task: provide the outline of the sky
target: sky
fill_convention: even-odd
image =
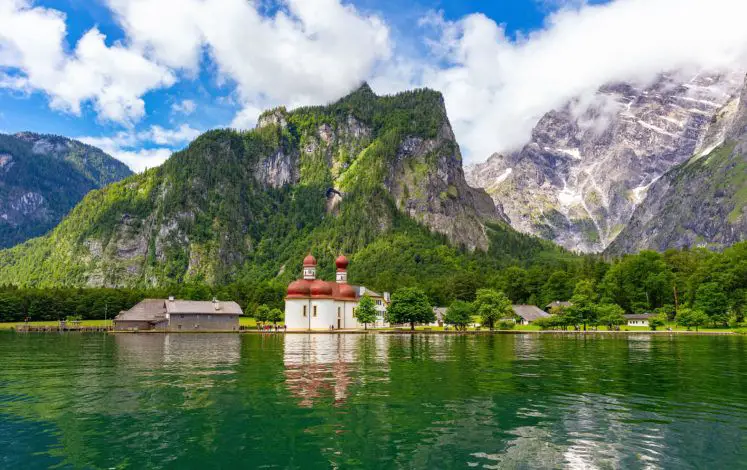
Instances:
[[[601,85],[618,80],[645,85],[664,72],[690,74],[705,70],[743,70],[747,64],[747,1],[731,0],[353,0],[0,0],[0,132],[32,131],[68,136],[98,146],[138,171],[158,165],[207,129],[222,127],[252,129],[261,110],[280,105],[292,107],[333,102],[367,81],[379,95],[427,85],[444,93],[447,110],[466,162],[480,162],[495,152],[515,151],[529,140],[532,128],[543,114],[575,98],[591,97]]]

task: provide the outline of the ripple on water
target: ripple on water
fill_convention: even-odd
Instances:
[[[486,468],[735,468],[745,461],[744,437],[747,414],[747,370],[744,338],[676,338],[635,335],[628,337],[541,335],[450,336],[405,335],[0,335],[0,410],[0,464],[23,462],[40,468],[60,464],[82,468],[202,468],[234,466],[316,468],[436,468],[472,466]]]

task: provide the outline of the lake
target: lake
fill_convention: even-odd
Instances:
[[[396,335],[22,334],[0,333],[0,468],[172,468],[176,469],[237,468],[747,468],[747,338],[719,336],[485,335],[480,336]]]

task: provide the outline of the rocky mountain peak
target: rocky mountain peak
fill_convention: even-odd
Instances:
[[[132,174],[127,166],[98,149],[68,138],[29,132],[21,132],[14,135],[0,134],[0,248],[7,247],[42,234],[57,224],[63,216],[91,190],[124,178]]]
[[[645,249],[664,250],[671,248],[703,247],[719,250],[747,238],[747,79],[740,91],[713,116],[702,147],[688,160],[672,168],[652,184],[644,201],[636,207],[630,221],[622,232],[607,249],[607,253],[614,254],[631,253]]]
[[[742,73],[702,73],[686,78],[665,74],[653,83],[643,87],[625,83],[615,83],[604,86],[591,98],[576,99],[542,117],[533,131],[531,141],[520,151],[504,155],[494,155],[484,163],[472,166],[466,173],[470,185],[485,188],[497,203],[502,204],[513,228],[552,240],[569,249],[587,252],[602,252],[625,227],[636,208],[643,201],[650,186],[670,169],[687,160],[707,144],[706,138],[717,114],[739,89],[743,79]]]

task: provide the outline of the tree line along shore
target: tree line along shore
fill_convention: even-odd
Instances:
[[[468,266],[456,266],[452,274],[416,279],[405,276],[387,281],[400,286],[393,290],[393,305],[399,296],[414,294],[430,307],[447,307],[447,317],[471,318],[471,323],[478,321],[486,328],[504,326],[498,323],[510,316],[503,308],[512,304],[528,304],[542,307],[554,301],[570,301],[575,307],[555,312],[551,320],[541,320],[533,329],[615,328],[624,313],[652,313],[657,315],[654,324],[660,328],[744,329],[747,309],[747,242],[741,242],[719,253],[703,249],[670,250],[663,253],[647,251],[610,261],[590,256],[567,262],[536,260],[531,263],[487,270]],[[8,285],[0,286],[0,323],[11,324],[21,322],[54,322],[67,319],[86,320],[107,320],[145,298],[164,298],[170,295],[189,300],[208,300],[215,298],[238,301],[245,313],[244,326],[254,326],[248,322],[262,312],[282,310],[287,281],[275,278],[268,280],[244,280],[220,286],[182,283],[155,288],[39,288]],[[379,273],[359,274],[361,281],[383,290],[391,287],[375,283]],[[455,327],[464,325],[454,321]]]

